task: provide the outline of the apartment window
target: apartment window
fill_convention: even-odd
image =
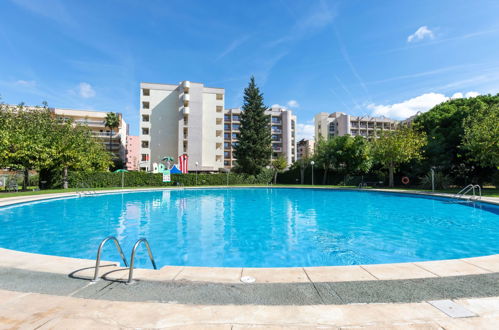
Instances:
[[[221,125],[222,123],[222,118],[216,118],[216,125]]]
[[[184,119],[184,125],[188,125],[188,115],[184,115],[183,121]]]
[[[142,115],[142,121],[145,122],[149,122],[149,115]]]
[[[224,153],[224,157],[226,158],[230,158],[230,152],[226,151]]]
[[[149,141],[142,141],[141,144],[142,148],[149,148]]]
[[[224,130],[230,130],[230,124],[224,124]]]
[[[230,166],[230,162],[226,160],[225,162],[224,160],[224,166]]]
[[[142,128],[142,134],[145,135],[149,135],[149,128]]]
[[[148,89],[142,89],[143,96],[150,96],[150,90]]]
[[[142,154],[141,157],[141,161],[148,161],[149,159],[149,155],[147,154]]]
[[[240,125],[238,124],[233,124],[232,127],[233,130],[239,130],[240,129]]]
[[[140,167],[140,171],[145,171],[143,172],[147,171],[147,168],[146,167]]]
[[[150,103],[145,101],[143,101],[142,104],[142,108],[145,109],[149,109],[150,105]]]
[[[217,156],[215,158],[216,162],[220,162],[222,159],[223,158],[219,155],[215,155]]]
[[[183,130],[183,135],[184,139],[187,139],[188,137],[188,130],[189,129],[185,128]]]
[[[234,148],[238,146],[240,144],[237,142],[233,142],[232,144],[232,148],[233,146]]]
[[[281,121],[279,117],[272,117],[272,123],[280,123]]]
[[[230,147],[230,143],[228,142],[224,142],[224,147],[225,149],[229,149]]]
[[[233,115],[232,119],[234,120],[232,121],[240,121],[240,116],[238,115]]]
[[[188,149],[188,143],[189,142],[185,141],[183,143],[183,152],[186,153],[187,153]]]
[[[216,111],[218,112],[222,112],[223,110],[223,106],[216,106]]]
[[[230,133],[224,133],[224,139],[226,140],[230,140]]]
[[[224,120],[226,121],[230,121],[231,119],[230,115],[224,115]]]
[[[216,94],[216,100],[223,100],[223,94]]]
[[[239,134],[235,133],[232,133],[232,139],[238,139],[239,138]]]
[[[272,130],[275,131],[279,131],[280,129],[280,127],[278,126],[272,126]]]
[[[271,136],[272,141],[276,141],[280,140],[280,137],[279,136],[274,134],[274,135]]]

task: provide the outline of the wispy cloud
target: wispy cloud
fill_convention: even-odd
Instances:
[[[27,87],[32,87],[36,86],[36,81],[32,80],[17,80],[14,85]]]
[[[416,31],[416,32],[408,36],[407,40],[409,43],[423,40],[427,38],[432,39],[436,38],[435,37],[435,36],[432,30],[431,30],[426,26],[420,26]]]
[[[247,41],[250,37],[251,36],[247,35],[242,37],[241,37],[234,40],[228,45],[226,49],[219,54],[216,59],[217,60],[219,60],[231,53]]]
[[[77,90],[78,95],[83,98],[90,98],[95,97],[96,93],[92,86],[88,83],[84,82],[81,82],[78,87]]]
[[[300,106],[298,102],[298,101],[291,99],[293,100],[289,100],[287,103],[287,106],[291,108],[298,108]]]
[[[57,22],[63,24],[70,25],[74,25],[76,21],[73,19],[62,2],[58,0],[33,1],[29,0],[10,0],[15,4],[37,15],[39,15]]]

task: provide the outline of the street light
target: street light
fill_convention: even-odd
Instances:
[[[431,167],[431,171],[432,187],[432,192],[434,192],[435,188],[434,176],[435,172],[434,173],[435,167],[433,166]]]
[[[311,161],[312,172],[311,177],[312,175],[312,185],[314,185],[314,172],[313,168],[315,163],[314,161]]]
[[[196,160],[195,164],[196,168],[196,175],[195,184],[198,185],[198,166],[199,164]]]

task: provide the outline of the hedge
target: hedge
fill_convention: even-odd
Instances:
[[[162,174],[142,172],[126,172],[124,175],[124,187],[131,187],[156,186],[170,186],[180,184],[186,186],[191,186],[196,185],[196,174],[191,173],[187,174],[175,174],[171,175],[172,182],[166,183],[162,182]],[[69,187],[79,187],[86,186],[94,188],[109,187],[121,187],[122,173],[104,172],[70,172],[68,176],[69,183]],[[259,175],[254,176],[243,174],[230,173],[229,176],[225,173],[207,174],[198,174],[197,179],[197,185],[226,185],[228,177],[229,185],[252,184],[266,184],[271,181],[272,173],[265,171]]]

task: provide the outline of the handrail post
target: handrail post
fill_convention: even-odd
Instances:
[[[135,260],[136,251],[142,242],[145,244],[148,251],[149,257],[153,266],[154,269],[158,269],[157,268],[150,246],[148,242],[145,238],[140,238],[135,244],[132,251],[130,264],[129,271],[129,275],[128,279],[127,284],[132,284],[133,282],[134,258]]]
[[[126,267],[128,267],[128,264],[126,258],[120,245],[118,240],[113,236],[107,236],[100,244],[97,252],[96,261],[95,272],[92,281],[93,282],[97,281],[99,268],[100,266],[100,262],[102,251],[102,249],[106,242],[110,240],[113,240],[117,249],[120,254],[123,261]]]

